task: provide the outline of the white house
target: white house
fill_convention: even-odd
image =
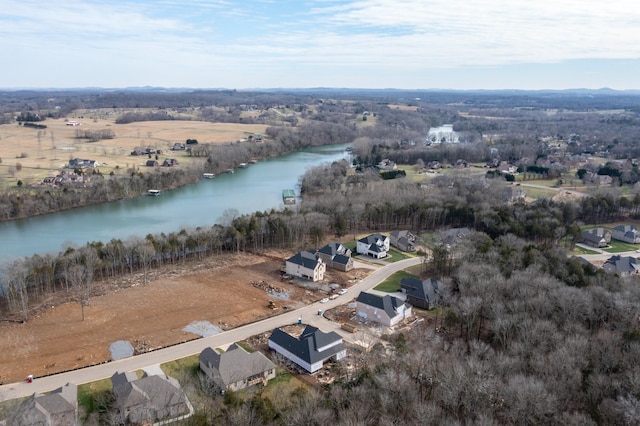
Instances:
[[[386,257],[390,247],[390,241],[389,237],[381,234],[372,234],[357,241],[356,252],[359,254],[369,255],[378,259]]]
[[[303,332],[299,337],[295,337],[285,332],[279,328],[275,329],[269,339],[268,344],[269,348],[277,352],[309,372],[312,373],[322,368],[325,361],[332,359],[339,360],[346,357],[346,349],[344,346],[342,337],[338,333],[334,332],[324,333],[314,326],[307,325]]]
[[[373,321],[385,326],[392,326],[398,323],[408,317],[412,315],[411,305],[410,305],[395,297],[389,295],[381,296],[369,293],[361,292],[356,300],[356,312],[358,316],[367,321]]]
[[[324,261],[317,256],[315,252],[307,251],[301,251],[285,261],[285,272],[290,275],[297,277],[310,279],[315,282],[323,280],[326,269],[326,265]]]
[[[613,228],[611,238],[617,240],[633,244],[637,244],[640,243],[640,231],[637,230],[634,225],[619,225]]]

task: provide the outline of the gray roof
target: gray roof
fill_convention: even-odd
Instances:
[[[339,264],[347,265],[351,258],[349,256],[341,255],[335,255],[332,260],[333,260],[334,263]]]
[[[275,364],[260,352],[255,352],[249,353],[238,345],[234,343],[224,353],[220,354],[210,347],[204,349],[200,354],[199,358],[200,362],[217,370],[225,386],[236,382],[242,379],[276,368]]]
[[[51,415],[59,415],[64,413],[68,413],[69,425],[75,425],[77,402],[77,385],[67,383],[67,385],[57,389],[46,395],[35,393],[21,404],[7,419],[7,425],[26,425],[47,424]]]
[[[297,264],[309,269],[314,269],[318,263],[318,259],[313,251],[301,251],[290,258],[286,261],[292,263]]]
[[[624,232],[624,233],[632,231],[636,231],[636,229],[634,225],[619,225],[613,228],[616,231],[620,232]]]
[[[603,268],[607,272],[616,272],[625,275],[633,274],[640,269],[640,260],[633,257],[616,255],[611,257],[604,263]]]
[[[403,305],[405,303],[403,301],[395,297],[389,295],[381,296],[369,293],[361,292],[358,296],[356,300],[359,302],[369,306],[384,310],[389,317],[392,318],[397,315],[397,308]]]
[[[584,240],[596,243],[599,243],[606,239],[601,235],[596,232],[592,232],[596,229],[592,230],[583,231],[581,235]]]
[[[446,244],[453,244],[463,239],[471,232],[469,228],[464,227],[462,228],[453,228],[446,230],[442,232],[442,242]]]
[[[378,243],[378,241],[383,242],[388,238],[388,237],[381,234],[372,234],[359,240],[359,242],[360,242],[372,245]]]
[[[395,238],[397,239],[404,238],[408,239],[410,237],[415,237],[411,231],[407,230],[394,230],[396,231],[392,231],[390,235]]]
[[[412,296],[418,299],[427,301],[431,303],[435,301],[437,297],[442,284],[441,282],[433,278],[422,281],[416,278],[407,277],[401,280],[401,288],[405,289],[408,296]]]
[[[129,407],[141,404],[147,404],[159,410],[178,404],[185,399],[184,395],[177,380],[169,376],[152,375],[133,380],[128,380],[138,376],[127,373],[120,373],[116,372],[112,377],[113,391],[117,399],[118,405],[123,408]]]
[[[271,341],[310,364],[326,359],[345,349],[340,335],[334,331],[326,333],[313,326],[307,325],[305,329],[299,338],[294,337],[278,328],[273,331],[269,339]],[[321,351],[317,349],[331,344],[335,345]]]
[[[338,242],[332,242],[319,249],[318,251],[324,254],[326,254],[331,256],[340,255],[344,255],[347,251],[349,249],[342,244]]]

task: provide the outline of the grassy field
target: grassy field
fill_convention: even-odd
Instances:
[[[571,253],[574,255],[583,255],[598,254],[599,252],[592,250],[587,249],[582,247],[576,246],[575,246]]]
[[[386,258],[382,259],[385,261],[391,263],[395,262],[414,257],[413,255],[400,251],[392,247],[391,247]]]
[[[521,186],[517,187],[525,193],[526,197],[535,199],[544,198],[551,198],[556,195],[557,195],[558,191],[551,189],[533,188],[531,187]]]
[[[189,157],[185,151],[170,151],[175,142],[183,143],[188,139],[196,139],[201,143],[225,143],[239,141],[253,134],[261,134],[265,132],[267,125],[224,123],[213,123],[187,120],[153,121],[124,124],[115,124],[116,115],[98,112],[94,112],[92,117],[87,117],[81,113],[68,118],[79,122],[81,126],[67,126],[67,119],[49,119],[41,123],[48,127],[40,130],[15,124],[0,125],[0,184],[13,187],[19,179],[26,184],[39,183],[44,177],[57,175],[71,158],[91,159],[101,164],[100,171],[105,174],[117,169],[126,170],[133,167],[139,167],[143,171],[147,156],[130,156],[131,151],[137,147],[149,147],[163,151],[159,159],[160,164],[165,158],[176,158],[182,164],[188,164],[194,161],[202,161]],[[91,142],[86,139],[78,139],[75,134],[79,130],[103,131],[110,130],[114,132],[115,138]]]
[[[167,375],[171,377],[182,377],[185,373],[191,376],[197,374],[199,367],[199,354],[195,354],[188,357],[179,359],[165,363],[161,364],[161,368],[165,373]]]
[[[393,274],[374,288],[376,290],[390,293],[400,291],[400,281],[404,278],[418,278],[418,276],[408,272],[404,271],[400,271]]]
[[[608,247],[603,249],[606,253],[618,253],[625,252],[634,251],[640,247],[640,245],[631,244],[624,242],[612,239],[610,242]]]

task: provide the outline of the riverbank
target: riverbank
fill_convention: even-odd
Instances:
[[[91,242],[101,242],[105,244],[114,239],[124,241],[132,237],[144,238],[148,235],[178,233],[183,229],[210,228],[224,219],[226,213],[233,212],[233,216],[274,209],[278,210],[283,206],[282,193],[283,188],[295,188],[299,179],[309,167],[346,158],[343,146],[316,147],[257,162],[232,174],[217,175],[214,179],[203,179],[198,183],[182,186],[169,191],[163,191],[160,197],[139,196],[118,201],[103,203],[12,221],[0,222],[0,232],[4,244],[0,246],[0,262],[22,256],[31,256],[35,253],[42,255],[49,253],[57,254],[69,247],[79,247]],[[149,188],[162,190],[161,182],[151,187],[147,175],[137,176],[132,179],[145,194]],[[71,205],[81,205],[80,195],[68,190]],[[116,193],[117,182],[110,182],[107,177],[104,183]],[[185,182],[192,177],[196,180],[202,178],[201,174],[194,173],[185,177]],[[91,198],[96,190],[85,190],[84,196]],[[43,193],[42,204],[49,202],[51,197]],[[158,179],[162,180],[163,175],[158,173]]]

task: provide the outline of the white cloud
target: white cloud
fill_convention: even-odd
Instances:
[[[107,79],[132,69],[143,75],[129,73],[129,78],[141,80],[152,75],[189,86],[191,76],[204,80],[209,69],[212,79],[244,80],[246,88],[259,78],[258,70],[272,70],[274,79],[293,69],[304,70],[309,81],[338,80],[338,76],[325,77],[322,73],[342,73],[345,79],[364,71],[381,79],[400,73],[414,75],[431,70],[557,62],[582,59],[639,59],[640,9],[630,0],[611,0],[607,3],[569,0],[509,0],[375,0],[363,1],[311,0],[305,3],[257,0],[241,3],[229,0],[197,0],[187,3],[176,0],[160,0],[142,3],[131,0],[113,0],[108,3],[88,0],[50,0],[45,3],[33,0],[11,1],[0,13],[0,48],[10,57],[4,71],[9,82],[24,79],[24,66],[37,66],[39,60],[52,64],[48,71],[61,73],[77,69],[80,60],[101,65],[94,75]]]

